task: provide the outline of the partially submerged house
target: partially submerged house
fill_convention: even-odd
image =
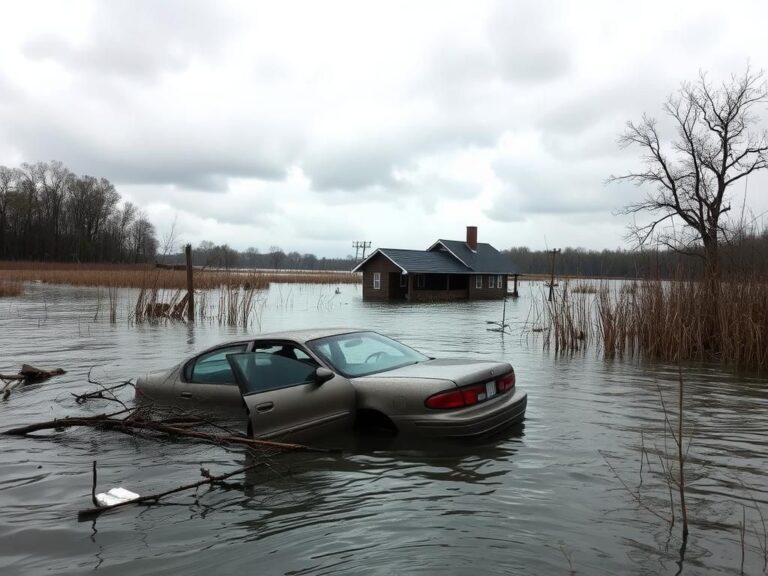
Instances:
[[[519,271],[509,259],[488,243],[477,243],[477,227],[468,226],[465,241],[440,239],[426,250],[412,250],[381,248],[375,250],[371,255],[356,266],[352,272],[363,272],[363,300],[396,300],[427,301],[501,299],[507,294],[508,276],[514,277],[516,288]]]

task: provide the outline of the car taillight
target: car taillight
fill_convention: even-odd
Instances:
[[[465,405],[463,396],[461,390],[456,389],[436,394],[428,398],[425,403],[428,408],[437,409],[450,409],[464,407]]]
[[[487,398],[486,388],[485,384],[481,384],[465,388],[451,390],[435,394],[427,399],[425,404],[428,408],[437,409],[453,409],[471,406],[483,401]]]
[[[496,380],[497,389],[499,393],[503,393],[515,387],[515,373],[511,372],[501,377]]]

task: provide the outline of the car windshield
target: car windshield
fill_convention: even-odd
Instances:
[[[396,341],[374,332],[355,332],[322,338],[308,342],[309,347],[319,356],[335,371],[347,377],[354,377],[365,376],[428,360],[428,357]]]

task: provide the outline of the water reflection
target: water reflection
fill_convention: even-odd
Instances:
[[[433,356],[463,355],[510,360],[530,397],[525,427],[484,442],[439,443],[397,438],[340,437],[344,455],[293,454],[267,457],[259,469],[218,489],[174,497],[168,505],[132,509],[101,516],[95,525],[76,522],[76,510],[90,505],[90,462],[98,460],[100,488],[119,485],[146,494],[199,479],[201,465],[219,473],[252,461],[242,450],[73,429],[35,439],[4,438],[0,459],[0,566],[4,574],[77,573],[95,568],[110,573],[228,573],[258,567],[263,573],[326,574],[456,574],[563,573],[604,574],[693,573],[737,573],[742,559],[738,525],[746,517],[745,573],[765,571],[759,541],[760,512],[768,518],[768,478],[765,468],[768,392],[765,378],[702,364],[685,366],[686,436],[694,438],[688,454],[691,530],[684,561],[680,566],[679,524],[672,529],[637,504],[606,464],[604,454],[624,481],[663,514],[669,510],[669,490],[658,474],[661,456],[672,448],[659,402],[659,392],[676,418],[677,366],[601,359],[593,349],[566,356],[544,351],[535,337],[487,332],[485,321],[501,319],[501,303],[387,305],[362,303],[358,287],[343,286],[339,296],[326,297],[335,287],[277,287],[270,295],[259,320],[264,331],[313,326],[374,327]],[[164,368],[210,345],[242,335],[242,329],[210,324],[130,325],[127,319],[133,293],[121,293],[117,325],[97,316],[98,290],[34,285],[18,301],[0,303],[0,371],[16,371],[23,362],[69,371],[64,377],[24,388],[0,405],[2,428],[70,414],[96,414],[112,408],[103,401],[78,406],[71,395],[89,390],[88,371],[101,381],[119,381],[147,371]],[[524,288],[520,299],[507,305],[507,320],[515,326],[528,319],[532,296]]]

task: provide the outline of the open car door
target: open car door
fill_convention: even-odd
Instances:
[[[305,431],[313,435],[319,432],[343,430],[351,430],[355,413],[355,391],[350,381],[325,368],[300,360],[263,352],[246,352],[227,355],[248,412],[253,437],[304,436]]]

